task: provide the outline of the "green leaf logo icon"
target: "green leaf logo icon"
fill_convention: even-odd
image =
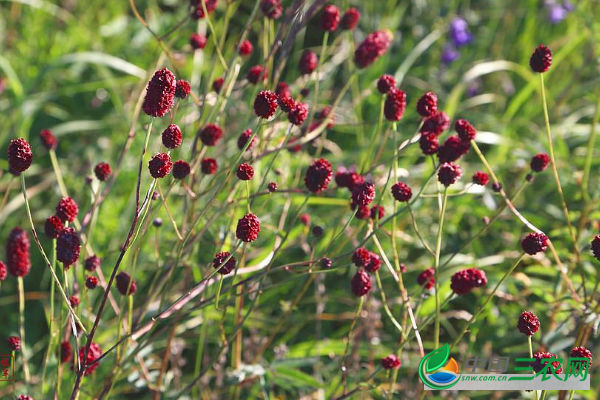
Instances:
[[[427,360],[425,365],[427,373],[433,372],[441,367],[445,364],[448,359],[450,350],[447,343],[440,348],[435,350],[427,355]]]

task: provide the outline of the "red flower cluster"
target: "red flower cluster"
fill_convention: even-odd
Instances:
[[[594,256],[599,262],[600,260],[600,235],[596,235],[591,242],[591,249]]]
[[[440,183],[447,187],[456,182],[462,175],[462,170],[459,165],[452,162],[448,162],[441,165],[438,172],[438,179]]]
[[[0,260],[0,282],[4,281],[6,279],[7,275],[7,268],[5,264]]]
[[[178,160],[173,164],[173,168],[172,173],[174,178],[180,180],[184,179],[190,174],[191,170],[189,163],[183,160]]]
[[[382,94],[387,94],[391,91],[390,90],[395,88],[396,86],[396,82],[393,76],[392,76],[388,74],[384,74],[378,79],[377,83],[377,87],[378,91]]]
[[[356,48],[354,55],[354,60],[358,67],[359,68],[365,68],[377,60],[381,56],[387,52],[391,44],[392,38],[391,31],[376,31],[367,36],[367,38]]]
[[[487,278],[484,271],[480,270],[476,268],[471,268],[469,269],[461,270],[454,274],[451,279],[451,289],[458,295],[463,295],[467,294],[475,288],[487,286]]]
[[[11,231],[7,240],[6,247],[6,265],[10,274],[16,277],[24,277],[28,275],[31,269],[30,252],[30,241],[27,233],[19,227],[15,227]]]
[[[464,119],[458,119],[455,123],[455,130],[460,138],[465,141],[474,140],[476,136],[477,131],[470,122]]]
[[[44,228],[45,235],[50,239],[56,239],[64,227],[63,222],[58,216],[51,216],[46,220]]]
[[[401,90],[396,88],[392,88],[388,91],[384,105],[384,115],[388,121],[399,121],[402,117],[406,107],[406,97],[405,93]]]
[[[279,19],[282,14],[282,7],[281,0],[262,0],[260,4],[260,8],[264,15],[271,19]]]
[[[330,164],[326,159],[321,158],[313,162],[313,163],[307,170],[305,177],[305,185],[311,192],[316,193],[320,193],[327,188],[331,180],[332,173],[332,169]]]
[[[22,138],[12,139],[8,147],[8,158],[9,168],[13,171],[17,173],[21,173],[28,169],[31,166],[33,158],[33,153],[30,144],[26,140]]]
[[[426,92],[418,99],[416,107],[417,112],[423,117],[427,118],[433,115],[437,112],[438,102],[437,96],[432,92]]]
[[[470,141],[462,139],[458,136],[452,135],[447,138],[443,145],[438,148],[438,155],[440,162],[445,163],[452,162],[457,160],[461,157],[468,153],[470,149]]]
[[[66,363],[64,362],[68,362],[71,358],[73,353],[72,352],[72,347],[68,340],[64,340],[66,341],[61,342],[61,362]]]
[[[191,16],[195,19],[200,19],[205,17],[204,7],[206,8],[207,13],[210,14],[216,9],[217,1],[219,0],[191,0],[191,3],[195,8]],[[202,1],[204,1],[204,6],[202,6]]]
[[[170,111],[174,104],[174,98],[176,86],[176,79],[174,74],[166,68],[163,68],[155,72],[148,85],[142,107],[143,111],[148,115],[155,117],[163,117],[166,113]]]
[[[396,201],[403,202],[408,202],[412,197],[412,191],[410,187],[404,182],[399,181],[393,185],[391,189],[393,196]]]
[[[354,187],[363,183],[365,179],[361,175],[354,171],[350,171],[343,169],[339,169],[336,173],[334,178],[337,185],[342,188],[346,188],[353,192]]]
[[[277,95],[273,92],[266,90],[261,90],[256,97],[253,105],[256,116],[266,119],[270,118],[274,115],[278,105],[277,100]]]
[[[358,24],[360,17],[360,12],[355,8],[350,8],[345,11],[340,23],[342,29],[347,30],[354,30]]]
[[[218,94],[219,94],[221,90],[224,83],[224,78],[216,78],[212,85],[213,90]]]
[[[326,31],[332,32],[336,30],[340,21],[340,11],[336,6],[332,5],[325,6],[321,15],[321,28]]]
[[[246,145],[248,144],[246,151],[250,151],[254,146],[258,140],[256,136],[252,137],[253,133],[252,129],[247,129],[242,132],[238,138],[237,142],[237,146],[239,150],[243,150]],[[249,144],[248,143],[251,137],[253,138],[252,139]]]
[[[213,267],[218,270],[219,274],[226,275],[235,269],[236,263],[236,259],[232,255],[228,260],[226,259],[230,256],[230,252],[220,252],[215,255],[213,262]]]
[[[136,281],[132,279],[130,275],[124,272],[120,272],[116,277],[116,285],[117,289],[122,296],[132,295],[136,292],[137,288]]]
[[[391,354],[381,360],[381,364],[383,368],[388,370],[401,368],[400,367],[401,365],[401,361],[395,354]]]
[[[80,255],[81,243],[80,238],[72,227],[65,227],[60,233],[57,239],[56,244],[57,260],[63,263],[64,267],[67,269],[77,261]]]
[[[201,171],[205,174],[211,175],[216,173],[218,168],[218,165],[216,160],[212,158],[205,158],[201,160]]]
[[[236,174],[239,179],[243,181],[247,181],[252,179],[254,174],[254,170],[252,166],[246,163],[243,163],[239,165],[237,169]]]
[[[189,95],[191,91],[191,87],[188,81],[184,80],[178,80],[176,84],[175,97],[182,99],[184,99]]]
[[[533,171],[537,172],[541,172],[545,170],[550,162],[550,157],[545,153],[540,153],[533,156],[530,162],[530,166]]]
[[[361,206],[366,206],[370,204],[374,200],[376,193],[375,187],[373,183],[366,183],[366,182],[355,186],[352,192],[352,203]]]
[[[354,276],[351,281],[351,286],[353,294],[357,297],[361,297],[365,295],[370,291],[372,286],[370,277],[365,271],[359,270]]]
[[[417,281],[419,285],[424,286],[425,289],[429,290],[433,288],[435,284],[435,271],[433,268],[429,268],[420,273],[417,278]]]
[[[40,131],[40,136],[42,143],[46,149],[51,150],[56,149],[57,145],[57,140],[53,133],[48,129],[44,129]]]
[[[477,185],[484,186],[486,186],[489,182],[489,177],[487,173],[480,171],[478,171],[473,174],[472,178],[472,182]]]
[[[216,124],[209,123],[205,126],[200,133],[200,138],[203,143],[208,146],[215,146],[222,137],[223,133],[222,129]]]
[[[541,43],[534,51],[530,58],[530,66],[533,71],[539,73],[543,73],[549,70],[552,63],[552,53],[550,49]]]
[[[307,75],[312,73],[316,68],[318,64],[318,58],[316,53],[310,50],[306,49],[302,54],[299,61],[298,66],[299,70],[302,75]]]
[[[520,316],[518,320],[517,327],[519,331],[523,334],[527,336],[532,336],[539,330],[540,326],[540,322],[538,318],[533,312],[523,311]]]
[[[243,40],[239,46],[239,54],[242,56],[247,56],[251,55],[253,51],[253,47],[252,43],[248,40]]]
[[[87,376],[91,375],[97,368],[100,364],[98,362],[92,363],[102,355],[102,350],[100,346],[96,343],[91,343],[87,356],[84,362],[85,351],[86,347],[84,346],[80,348],[79,353],[79,358],[81,366],[87,366],[83,375]]]
[[[17,351],[21,350],[21,341],[19,337],[15,336],[11,336],[7,338],[7,344],[10,350],[13,351]]]
[[[578,347],[575,347],[571,350],[570,355],[570,357],[575,358],[588,358],[589,360],[589,367],[591,367],[593,358],[591,351],[582,346]]]
[[[101,262],[100,258],[95,255],[93,255],[89,257],[84,261],[84,269],[88,271],[93,272],[101,266]]]
[[[197,33],[193,33],[190,37],[189,42],[190,40],[190,44],[194,50],[203,49],[204,49],[207,43],[207,38],[203,35],[201,35]]]
[[[68,197],[63,197],[59,202],[56,208],[56,215],[63,221],[73,222],[77,216],[79,210],[76,202],[72,198]]]
[[[92,290],[96,288],[97,287],[99,283],[98,278],[97,278],[94,276],[87,276],[85,281],[85,285],[88,289]]]
[[[548,238],[545,234],[541,233],[529,233],[522,239],[521,244],[523,251],[530,255],[534,255],[540,252],[544,252],[548,246]]]
[[[252,67],[251,67],[248,72],[246,77],[249,82],[256,85],[259,81],[264,81],[267,77],[267,71],[264,66],[260,65],[256,65]]]
[[[110,176],[112,172],[112,170],[109,164],[104,162],[100,162],[95,166],[94,171],[96,178],[101,181],[107,181]]]
[[[294,106],[292,107],[288,113],[288,121],[294,125],[298,126],[302,125],[308,116],[308,107],[306,103],[300,102],[295,102]]]
[[[158,153],[149,160],[148,166],[151,176],[156,179],[163,178],[171,172],[172,166],[172,162],[170,156],[166,153]]]
[[[369,264],[371,257],[371,253],[365,248],[356,248],[352,256],[352,260],[354,264],[358,267],[365,267]]]
[[[257,216],[251,213],[248,213],[238,220],[238,223],[236,229],[236,237],[244,242],[252,242],[256,240],[260,231],[260,223]]]
[[[552,362],[546,361],[541,361],[547,359],[555,359],[558,357],[554,354],[549,352],[537,352],[533,354],[534,361],[530,363],[531,366],[536,373],[541,371],[544,367],[548,366],[547,373],[550,374],[562,374],[562,367],[561,363],[557,360]],[[551,363],[551,366],[547,365]]]

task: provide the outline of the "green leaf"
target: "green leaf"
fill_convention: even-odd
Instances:
[[[280,367],[273,369],[273,373],[280,378],[284,378],[288,380],[295,386],[300,387],[308,387],[320,388],[324,386],[313,377],[303,372],[296,369],[283,367]]]
[[[426,372],[430,372],[434,371],[443,366],[446,362],[449,356],[449,347],[447,343],[440,348],[435,350],[427,355],[428,358],[426,362]]]

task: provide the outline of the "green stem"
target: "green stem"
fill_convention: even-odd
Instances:
[[[435,270],[435,292],[436,314],[434,329],[434,348],[438,348],[439,346],[440,325],[441,313],[441,309],[439,287],[439,272],[440,258],[442,239],[442,234],[445,214],[447,205],[448,193],[448,189],[447,185],[444,189],[442,204],[436,243],[435,258],[435,262],[434,266]]]
[[[529,354],[530,358],[533,358],[532,338],[531,336],[527,336],[528,340]],[[538,393],[536,389],[535,392],[535,396],[536,400],[538,400]],[[533,371],[532,372],[535,376],[535,371]]]
[[[26,385],[28,385],[30,380],[30,375],[29,368],[27,360],[27,352],[25,336],[25,293],[24,288],[23,277],[19,275],[18,280],[18,287],[19,309],[19,325],[21,345],[21,354],[23,363],[23,367],[24,379]]]
[[[600,118],[600,94],[598,94],[597,99],[596,109],[593,117],[592,122],[589,138],[588,139],[586,156],[581,186],[582,194],[586,202],[590,201],[590,196],[588,191],[590,171],[593,157],[593,152],[595,143],[596,133],[596,127]]]
[[[344,394],[346,393],[346,382],[347,370],[346,361],[352,338],[353,333],[358,319],[362,310],[364,303],[364,296],[359,297],[359,303],[354,316],[348,335],[347,341],[342,359],[342,382],[343,386]]]
[[[55,334],[54,333],[55,309],[54,305],[55,303],[55,281],[51,279],[50,306],[50,314],[49,333],[50,337],[48,342],[48,346],[44,360],[44,363],[42,373],[42,386],[45,382],[46,371],[50,356],[52,353],[52,349],[53,347]],[[52,239],[52,262],[54,269],[56,265],[56,239]],[[60,359],[56,362],[60,364]],[[43,392],[43,386],[42,389]]]

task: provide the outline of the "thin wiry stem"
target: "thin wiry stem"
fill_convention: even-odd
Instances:
[[[25,293],[23,281],[23,277],[19,275],[18,279],[18,287],[19,309],[19,326],[21,346],[21,353],[23,364],[24,381],[27,386],[30,380],[30,374],[27,357],[27,353],[28,349],[26,345],[25,334]]]
[[[435,260],[434,269],[435,267],[435,292],[436,314],[434,333],[434,348],[438,349],[439,345],[441,311],[439,285],[440,281],[439,276],[439,272],[440,258],[444,220],[448,199],[448,187],[446,186],[444,190],[442,208],[440,214],[439,224],[436,243]]]

